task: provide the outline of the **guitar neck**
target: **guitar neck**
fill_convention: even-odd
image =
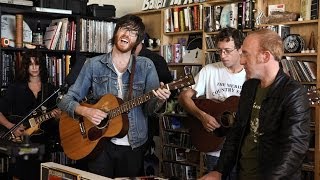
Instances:
[[[122,104],[118,107],[109,111],[108,114],[109,118],[111,119],[119,115],[129,111],[129,110],[146,102],[156,96],[152,93],[154,92],[150,92],[136,98],[134,98]]]
[[[153,91],[151,91],[147,93],[138,97],[132,99],[122,104],[118,107],[109,111],[108,113],[109,118],[111,119],[123,113],[127,112],[131,109],[142,104],[151,99],[155,97]],[[194,80],[192,75],[187,75],[187,76],[183,78],[176,81],[174,81],[163,86],[165,87],[162,88],[165,88],[169,90],[174,90],[179,89],[184,87],[189,86],[194,84]],[[154,92],[156,90],[155,88]]]
[[[51,110],[50,112],[46,113],[35,118],[34,118],[37,124],[39,124],[53,117],[52,112]]]

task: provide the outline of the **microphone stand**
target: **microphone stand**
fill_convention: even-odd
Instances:
[[[39,108],[45,103],[52,97],[62,89],[63,89],[64,86],[59,87],[56,91],[55,91],[47,98],[42,102],[35,108],[28,113],[23,119],[16,124],[7,132],[3,134],[0,138],[3,139],[5,138],[19,127],[31,114]]]

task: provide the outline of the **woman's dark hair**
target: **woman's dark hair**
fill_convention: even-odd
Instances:
[[[115,36],[120,28],[122,27],[126,27],[130,29],[138,32],[137,37],[136,44],[135,42],[134,49],[131,51],[133,52],[138,44],[144,39],[145,30],[145,26],[141,18],[135,15],[125,15],[117,19],[116,26],[114,30],[113,36],[111,40],[111,44],[114,45],[115,43]]]
[[[229,27],[225,27],[227,28],[223,28],[216,37],[216,41],[215,39],[216,44],[221,41],[227,40],[227,42],[233,39],[235,46],[236,49],[240,49],[242,45],[244,40],[244,36],[242,32],[236,29]]]
[[[28,82],[29,80],[29,75],[30,77],[28,70],[31,63],[31,58],[34,57],[35,63],[39,65],[40,71],[40,75],[41,81],[42,83],[46,83],[48,80],[48,74],[46,66],[46,60],[45,56],[42,55],[42,53],[34,51],[27,51],[22,55],[22,59],[20,69],[17,75],[17,76],[16,80],[22,82]]]

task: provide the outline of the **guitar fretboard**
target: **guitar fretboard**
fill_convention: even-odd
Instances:
[[[150,92],[136,98],[130,100],[122,104],[118,107],[109,111],[108,114],[109,119],[111,119],[123,113],[127,112],[131,109],[142,104],[147,101],[151,99],[156,96],[151,92]]]
[[[44,114],[35,118],[34,118],[36,123],[38,124],[43,122],[44,121],[45,121],[53,117],[52,112],[52,111],[49,112]]]
[[[118,107],[109,111],[108,114],[108,118],[106,119],[111,119],[122,114],[123,113],[127,112],[131,109],[142,104],[147,101],[155,97],[155,96],[152,91],[138,97],[132,99],[122,104]],[[170,90],[173,90],[182,88],[194,84],[194,81],[192,75],[188,75],[182,79],[166,84],[165,87],[166,88]]]

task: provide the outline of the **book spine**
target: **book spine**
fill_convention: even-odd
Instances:
[[[174,27],[174,32],[179,32],[180,31],[179,24],[179,9],[180,8],[177,7],[173,8],[173,13],[174,23],[173,21]]]
[[[185,31],[185,26],[184,15],[184,11],[185,10],[181,9],[179,11],[179,18],[180,22],[179,20],[180,24],[180,31],[183,32]]]
[[[194,23],[193,21],[194,25],[194,30],[199,30],[199,6],[195,5],[194,7],[193,5],[193,14],[194,20],[193,18]]]
[[[311,19],[313,20],[318,19],[319,9],[319,0],[312,0],[311,5]]]
[[[238,5],[238,19],[237,28],[239,29],[243,29],[244,20],[243,22],[244,19],[243,18],[243,13],[244,9],[243,2],[239,2]]]

